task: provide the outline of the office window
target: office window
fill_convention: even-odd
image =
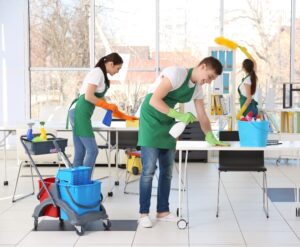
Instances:
[[[29,3],[30,13],[29,17],[30,25],[30,63],[32,67],[89,67],[89,60],[88,23],[90,12],[89,0],[76,0],[72,1],[62,0],[30,0]]]
[[[112,78],[111,87],[107,92],[107,96],[125,111],[130,114],[134,114],[137,110],[141,102],[147,91],[149,84],[153,82],[155,78],[155,21],[155,1],[150,1],[130,0],[126,1],[122,0],[95,0],[95,63],[103,56],[112,52],[117,52],[122,56],[124,63],[121,71]]]
[[[290,72],[290,25],[291,1],[265,1],[243,0],[238,1],[232,0],[224,0],[225,13],[224,16],[224,36],[236,41],[241,45],[246,47],[257,63],[258,86],[262,91],[262,95],[266,95],[268,88],[274,87],[276,91],[276,103],[282,103],[282,83],[289,80]],[[241,68],[242,61],[247,57],[238,50],[237,55],[237,68]],[[236,77],[241,79],[241,74]]]
[[[296,18],[295,23],[296,27],[295,50],[295,78],[296,82],[300,83],[300,2],[298,1],[296,1]]]
[[[214,46],[214,38],[219,35],[219,0],[206,1],[205,4],[197,0],[184,1],[178,0],[165,0],[160,2],[160,25],[159,29],[160,35],[160,62],[162,68],[167,66],[176,64],[180,66],[192,67],[198,64],[200,60],[208,55],[208,47],[212,45]]]
[[[85,74],[88,71],[32,71],[31,74],[31,117],[35,119],[39,119],[45,121],[50,119],[40,119],[41,116],[47,116],[47,114],[55,113],[55,111],[60,112],[57,116],[56,122],[65,122],[67,114],[66,115],[67,109],[72,100],[76,98],[78,91],[80,87]],[[64,114],[61,113],[64,109]],[[55,121],[54,118],[50,120]]]
[[[76,96],[84,77],[89,70],[101,57],[111,52],[119,52],[124,60],[123,68],[118,74],[111,78],[111,87],[106,96],[107,100],[116,103],[123,110],[130,114],[135,114],[147,91],[148,85],[154,81],[155,77],[155,1],[144,1],[132,0],[128,1],[114,0],[103,0],[99,1],[81,0],[70,1],[66,0],[57,0],[53,1],[47,0],[29,0],[30,42],[30,65],[31,117],[39,119],[42,112],[49,111],[49,105],[66,108]]]

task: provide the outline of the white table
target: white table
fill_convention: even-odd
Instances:
[[[7,157],[6,152],[7,148],[6,145],[7,145],[6,141],[9,136],[13,134],[16,134],[16,128],[6,127],[0,127],[0,132],[3,132],[3,137],[0,141],[0,147],[4,146],[3,147],[4,165],[4,183],[3,181],[4,186],[6,186],[8,185],[7,174]]]
[[[216,146],[212,146],[205,141],[177,141],[176,148],[179,152],[179,176],[178,183],[179,191],[178,208],[178,212],[179,220],[177,224],[180,229],[184,229],[187,226],[188,222],[183,218],[182,213],[182,207],[184,196],[184,190],[186,189],[187,161],[189,151],[199,151],[199,150],[203,151],[207,150],[208,151],[270,151],[277,152],[275,151],[294,150],[297,152],[297,161],[299,161],[300,155],[299,157],[300,149],[300,141],[282,141],[280,145],[272,145],[264,147],[241,147],[239,142],[226,142],[232,145],[228,147]],[[184,166],[182,167],[182,151],[186,151]],[[298,203],[298,191],[296,201]],[[296,212],[300,211],[300,207],[298,210],[296,207]],[[183,183],[183,188],[181,187]],[[300,216],[299,214],[296,216]]]

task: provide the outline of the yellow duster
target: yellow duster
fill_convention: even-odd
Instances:
[[[239,48],[246,56],[248,58],[252,60],[253,60],[253,58],[249,53],[247,50],[247,48],[239,45],[237,43],[222,36],[215,38],[215,42],[220,45],[223,46],[224,46],[230,49],[235,50],[237,48]]]

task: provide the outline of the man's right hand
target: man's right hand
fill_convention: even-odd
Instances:
[[[177,111],[171,108],[170,107],[168,114],[167,114],[168,116],[176,119],[186,124],[192,123],[198,120],[197,119],[192,113],[189,113],[191,112],[183,113],[177,112]]]
[[[207,141],[210,145],[215,146],[230,146],[230,144],[228,143],[223,142],[218,140],[214,135],[212,132],[213,131],[209,131],[206,135],[205,137],[205,141]]]

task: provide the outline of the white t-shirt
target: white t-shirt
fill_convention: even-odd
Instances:
[[[83,83],[80,89],[80,95],[85,94],[87,89],[88,84],[92,84],[97,86],[95,93],[100,93],[104,92],[105,88],[105,79],[104,75],[102,71],[99,67],[94,67],[96,68],[91,69],[85,77],[83,81]]]
[[[154,83],[152,84],[151,85],[148,91],[148,93],[153,93],[159,85],[161,81],[162,76],[163,76],[167,77],[170,81],[172,86],[172,90],[170,91],[173,91],[179,88],[184,82],[186,78],[188,73],[188,69],[176,66],[171,66],[173,67],[168,67],[164,69],[156,79]],[[196,99],[203,99],[204,95],[203,94],[202,84],[201,86],[198,82],[196,85],[190,80],[188,84],[189,87],[191,88],[195,86],[195,90],[191,99],[191,100]]]
[[[239,87],[240,91],[243,96],[247,97],[246,92],[245,86],[244,85],[246,84],[251,86],[251,81],[250,76],[246,76],[248,77],[241,83]]]

